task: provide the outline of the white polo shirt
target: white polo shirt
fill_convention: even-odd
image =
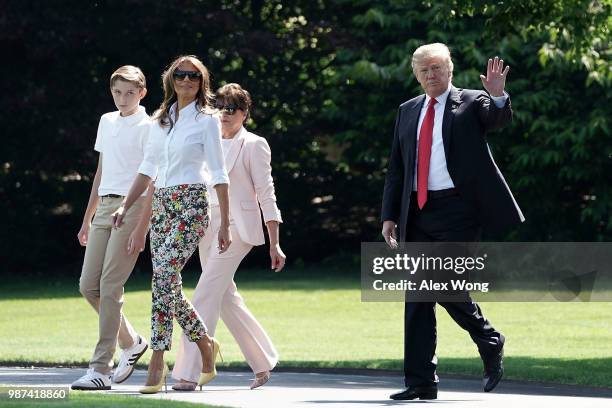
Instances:
[[[150,118],[147,114],[144,107],[139,106],[137,112],[129,116],[122,117],[119,111],[112,112],[104,114],[100,120],[94,149],[102,154],[102,172],[98,195],[103,196],[109,194],[114,194],[126,196],[137,174],[138,169],[144,157],[144,151],[148,140],[150,127]]]

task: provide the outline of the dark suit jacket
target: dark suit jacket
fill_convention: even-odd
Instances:
[[[509,97],[503,108],[497,108],[485,91],[451,88],[445,107],[442,126],[442,136],[448,172],[458,192],[475,210],[484,229],[494,233],[503,232],[506,228],[521,222],[524,218],[508,186],[494,161],[487,143],[486,132],[501,128],[512,121],[512,111]],[[397,224],[400,231],[400,240],[405,241],[411,195],[413,190],[418,120],[426,95],[420,95],[400,105],[397,115],[390,159],[384,187],[381,221],[392,220]]]

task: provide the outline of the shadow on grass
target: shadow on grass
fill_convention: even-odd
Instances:
[[[359,269],[352,270],[330,267],[322,268],[291,268],[278,273],[269,270],[259,269],[249,269],[239,270],[235,279],[241,289],[258,290],[302,290],[307,291],[360,289],[360,276]],[[63,278],[56,278],[46,281],[27,279],[3,283],[3,288],[0,294],[0,300],[33,299],[44,299],[74,297],[80,297],[78,277],[65,277]],[[128,281],[125,288],[126,292],[147,290],[151,290],[151,277],[142,273],[132,275]],[[182,273],[184,288],[191,289],[195,287],[200,276],[200,270],[189,270]]]

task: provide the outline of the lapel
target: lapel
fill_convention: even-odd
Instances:
[[[445,154],[446,162],[449,163],[450,144],[452,124],[455,112],[461,104],[461,95],[459,90],[452,85],[447,99],[443,116],[442,131],[442,135]]]
[[[408,119],[404,128],[406,141],[405,148],[407,155],[408,159],[408,163],[412,163],[412,166],[414,166],[415,158],[417,134],[418,121],[423,104],[425,100],[425,96],[423,93],[415,102],[406,115]]]
[[[235,137],[236,139],[231,145],[230,149],[225,155],[225,165],[228,175],[232,169],[241,150],[247,133],[246,129],[243,126]]]

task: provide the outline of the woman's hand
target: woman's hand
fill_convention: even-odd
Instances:
[[[123,219],[125,215],[125,208],[123,203],[112,215],[112,225],[115,229],[120,227],[123,223]]]
[[[283,268],[285,264],[286,257],[281,248],[279,244],[271,245],[270,249],[271,267],[275,272],[280,272]]]
[[[81,246],[85,246],[87,245],[88,235],[90,229],[91,223],[83,223],[77,235],[79,242]]]
[[[141,229],[137,227],[132,232],[129,237],[127,250],[129,255],[133,255],[136,251],[141,252],[143,251],[146,243],[146,239],[147,231]]]
[[[127,195],[120,206],[112,215],[112,226],[116,229],[122,226],[125,215],[134,203],[145,191],[151,182],[151,178],[149,176],[139,173],[134,180]],[[147,195],[147,203],[152,199],[153,188]]]
[[[227,250],[231,244],[232,240],[229,225],[225,227],[222,225],[219,231],[218,236],[218,244],[219,254],[221,254],[227,251]]]

